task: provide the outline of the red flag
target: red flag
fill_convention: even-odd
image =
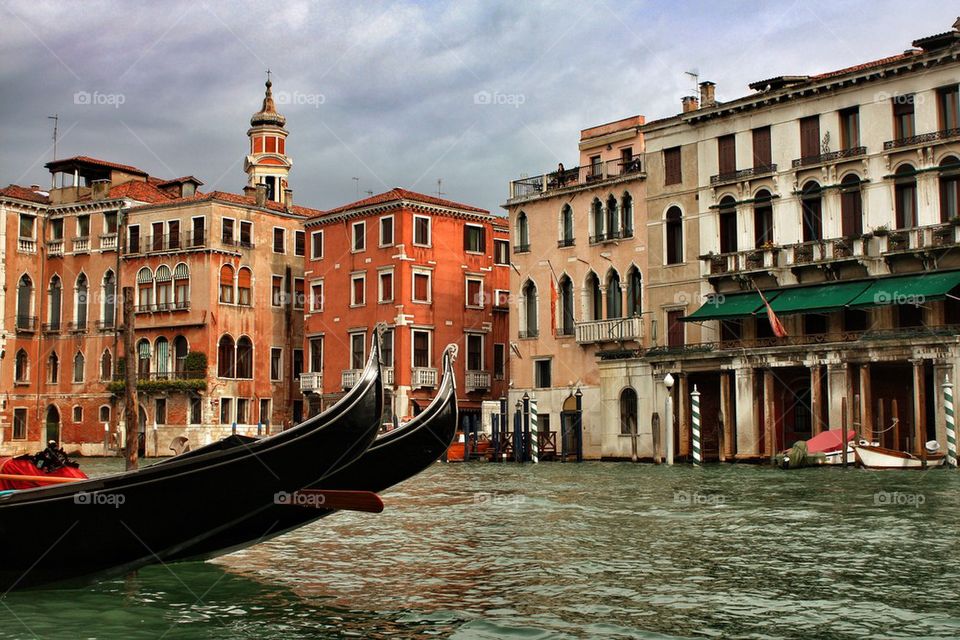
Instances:
[[[551,292],[551,303],[550,307],[551,313],[551,327],[554,335],[557,335],[556,309],[558,297],[555,280],[552,276],[550,280]]]
[[[757,286],[757,291],[763,301],[766,308],[767,317],[771,328],[775,336],[779,338],[788,337],[788,333],[764,296]]]

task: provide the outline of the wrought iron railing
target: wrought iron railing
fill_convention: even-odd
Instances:
[[[890,150],[902,147],[907,147],[915,145],[946,140],[960,136],[960,128],[951,128],[928,133],[911,136],[903,138],[886,141],[883,146],[885,150]]]
[[[16,323],[15,327],[18,332],[32,332],[36,330],[37,322],[37,316],[17,315],[16,318]]]
[[[710,177],[711,186],[724,183],[741,181],[774,173],[778,170],[775,162],[767,165],[760,165],[749,168],[727,172],[720,173]]]
[[[866,154],[866,146],[858,146],[845,149],[808,156],[801,157],[793,160],[792,164],[793,168],[811,166],[833,162],[840,160],[854,158],[862,156]]]

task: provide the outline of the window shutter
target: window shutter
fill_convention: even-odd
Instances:
[[[769,127],[764,127],[753,130],[753,167],[767,167],[772,164],[771,143],[771,132]]]

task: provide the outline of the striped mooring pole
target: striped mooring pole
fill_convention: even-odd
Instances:
[[[529,413],[530,451],[531,461],[535,464],[539,462],[538,420],[537,401],[534,397],[529,399]]]
[[[691,396],[691,400],[692,408],[691,412],[692,424],[692,451],[694,466],[702,465],[701,438],[700,396],[700,394],[695,384]]]
[[[943,386],[945,419],[946,423],[947,449],[947,464],[952,468],[957,468],[957,444],[953,397],[953,387],[945,375]]]

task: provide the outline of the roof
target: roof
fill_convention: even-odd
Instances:
[[[197,185],[201,185],[205,184],[202,181],[191,175],[160,181],[156,183],[159,187],[166,186],[188,182],[192,182]]]
[[[406,200],[467,211],[484,214],[490,214],[487,210],[465,204],[396,187],[388,191],[327,211],[326,215],[341,213],[347,211],[402,200]]]
[[[108,196],[110,199],[126,197],[138,201],[152,203],[169,201],[174,197],[170,194],[163,191],[152,183],[144,182],[133,180],[121,184],[110,189]]]
[[[44,166],[52,171],[59,167],[66,165],[79,164],[87,164],[105,168],[118,170],[137,175],[148,176],[147,172],[133,166],[116,163],[85,156],[74,156],[74,157],[51,161]]]
[[[185,197],[168,197],[162,201],[149,203],[151,205],[172,205],[188,203],[216,201],[256,207],[256,197],[219,191],[213,191],[208,193]],[[323,215],[323,211],[316,209],[294,205],[290,212],[288,212],[284,204],[268,201],[263,208],[281,213],[291,213],[305,217],[313,217]]]
[[[11,184],[0,190],[0,196],[4,196],[15,199],[44,204],[48,204],[50,200],[48,195],[33,190],[29,188]]]
[[[920,53],[920,51],[908,51],[900,54],[879,59],[828,72],[810,77],[810,81],[815,81],[870,69],[909,58]]]

